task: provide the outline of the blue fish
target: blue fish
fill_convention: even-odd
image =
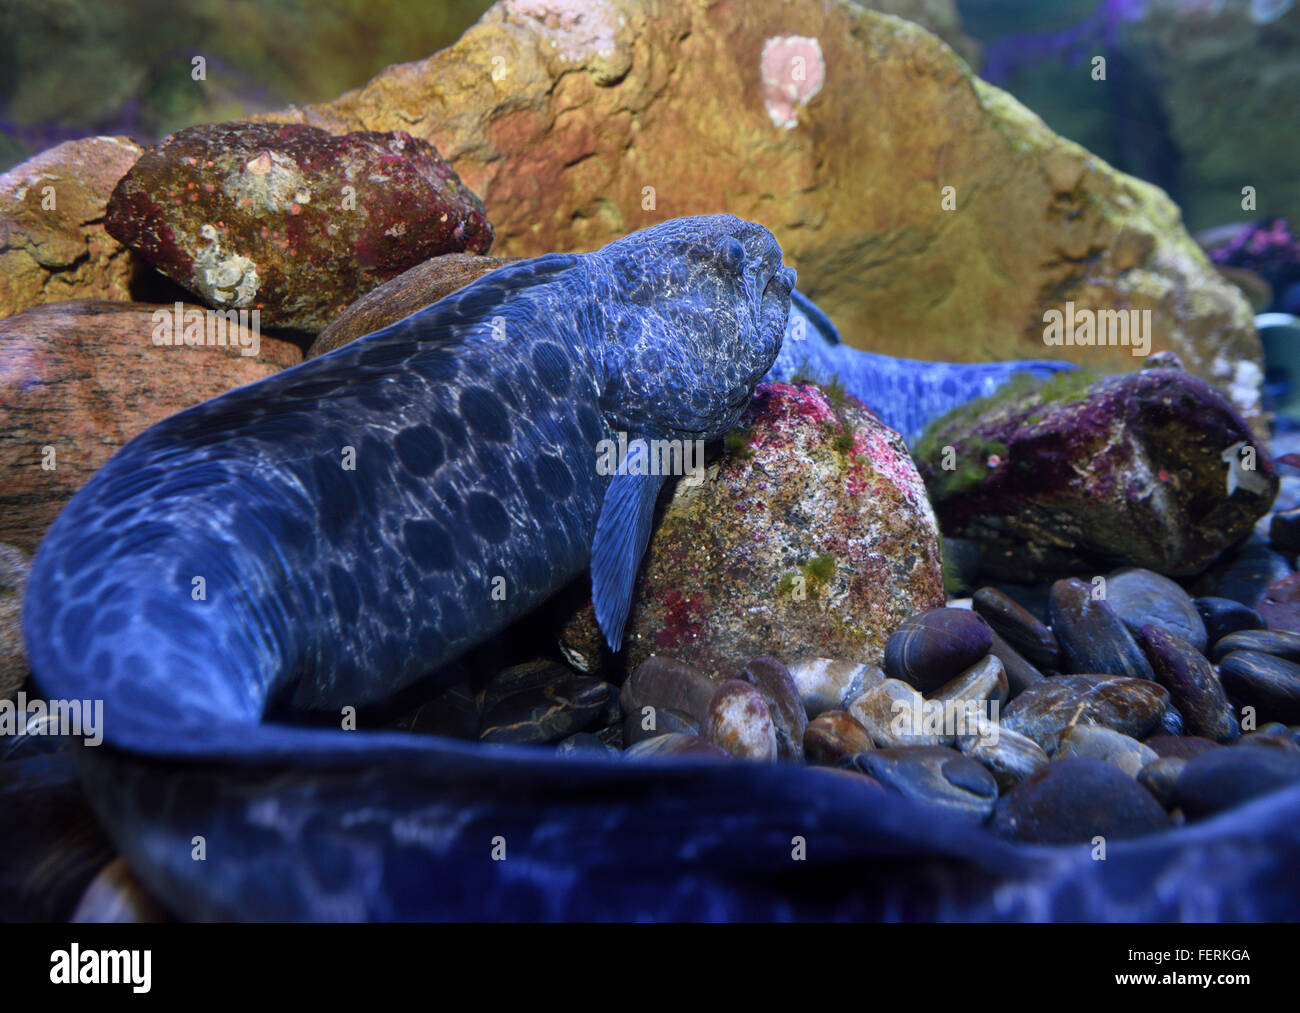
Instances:
[[[1087,848],[1020,847],[876,789],[865,778],[790,764],[588,758],[379,730],[347,730],[348,709],[381,703],[500,631],[590,565],[600,627],[617,647],[662,477],[640,475],[628,460],[603,475],[595,447],[619,432],[643,438],[716,438],[730,429],[781,350],[794,278],[767,230],[726,215],[656,225],[587,255],[551,255],[503,268],[404,320],[335,351],[162,421],[130,442],[67,504],[33,559],[23,614],[34,684],[49,698],[103,700],[102,747],[73,746],[78,771],[98,818],[144,884],[175,914],[189,919],[817,919],[1280,918],[1300,913],[1291,870],[1300,859],[1300,790],[1283,793],[1211,822],[1136,842],[1112,842],[1108,861],[1092,862]]]

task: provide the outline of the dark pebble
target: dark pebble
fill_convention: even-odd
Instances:
[[[1172,703],[1182,716],[1188,733],[1219,741],[1230,741],[1241,735],[1237,719],[1223,686],[1208,659],[1188,641],[1155,625],[1145,625],[1139,630],[1139,641],[1153,669],[1157,681],[1169,690]]]
[[[1194,600],[1207,632],[1207,642],[1212,645],[1228,634],[1242,630],[1261,629],[1265,628],[1264,620],[1254,610],[1232,599],[1213,597],[1202,597]]]
[[[1274,749],[1238,747],[1207,752],[1188,761],[1175,785],[1172,802],[1191,819],[1202,818],[1236,806],[1300,780],[1300,755]]]
[[[1158,802],[1167,809],[1172,808],[1171,802],[1176,783],[1188,760],[1183,757],[1166,756],[1160,757],[1143,767],[1137,775],[1137,782],[1155,797]]]
[[[1158,801],[1133,778],[1109,763],[1089,758],[1077,757],[1055,760],[1022,782],[998,802],[992,823],[994,831],[1005,838],[1031,843],[1050,844],[1090,843],[1097,835],[1112,840],[1138,837],[1167,828],[1171,820]]]
[[[596,735],[588,732],[581,732],[570,736],[561,741],[556,747],[557,754],[562,756],[581,755],[585,756],[598,755],[611,755],[618,754],[618,750],[607,744]]]
[[[639,710],[626,714],[623,724],[624,742],[629,745],[663,734],[679,732],[695,735],[699,735],[699,723],[690,715],[669,707],[654,707],[647,705]]]
[[[1262,630],[1238,631],[1222,638],[1213,645],[1212,656],[1216,663],[1228,654],[1235,651],[1261,652],[1294,662],[1300,662],[1300,635],[1291,632]]]
[[[883,668],[887,677],[904,681],[926,694],[944,684],[988,654],[992,644],[992,631],[981,617],[968,609],[940,608],[920,613],[903,621],[886,643]]]
[[[1181,712],[1171,702],[1162,714],[1155,730],[1161,733],[1174,736],[1182,736],[1186,734],[1186,725]]]
[[[693,759],[725,759],[729,758],[725,751],[692,735],[681,733],[669,733],[644,740],[628,748],[623,755],[631,759],[662,758],[672,756],[682,756]]]
[[[1053,632],[1031,613],[1003,592],[994,587],[983,587],[976,591],[972,599],[972,607],[1002,639],[1036,668],[1058,669],[1060,648]]]
[[[783,759],[802,760],[804,734],[807,727],[807,715],[798,687],[785,665],[773,658],[764,656],[753,659],[734,677],[755,686],[767,702],[773,720],[777,738],[778,756]]]
[[[1272,548],[1282,553],[1293,555],[1300,553],[1300,508],[1275,512],[1271,517],[1269,527],[1269,543]]]
[[[1253,651],[1234,651],[1223,658],[1219,665],[1220,676],[1227,691],[1244,706],[1250,705],[1257,709],[1256,720],[1291,722],[1300,721],[1300,666],[1278,657]]]
[[[808,762],[834,767],[851,755],[872,750],[873,746],[868,730],[845,710],[829,710],[821,713],[808,724],[804,737],[804,753]]]
[[[1003,714],[1002,725],[1034,739],[1049,755],[1056,751],[1061,733],[1072,724],[1085,723],[1100,725],[1139,739],[1151,732],[1158,724],[1169,703],[1168,692],[1153,681],[1115,677],[1071,675],[1052,677],[1032,686],[1011,702]]]
[[[1148,737],[1142,741],[1161,757],[1171,757],[1188,759],[1212,749],[1222,748],[1220,744],[1212,740],[1197,736],[1176,736],[1162,733]]]
[[[998,794],[997,784],[992,774],[981,765],[953,749],[940,746],[911,746],[859,753],[844,763],[871,777],[899,794],[919,802],[933,805],[973,822],[983,822],[993,810]]]
[[[1091,585],[1074,578],[1053,583],[1050,601],[1053,628],[1061,644],[1065,671],[1074,674],[1110,674],[1152,680],[1154,675],[1146,658],[1129,631],[1107,601],[1093,598]]]
[[[1290,574],[1291,568],[1284,556],[1261,545],[1253,545],[1240,553],[1214,585],[1211,591],[1212,596],[1231,599],[1255,610],[1270,586]]]
[[[1044,674],[1035,667],[994,631],[990,653],[1002,662],[1008,684],[1010,697],[1014,697],[1028,687],[1045,679]]]
[[[1281,749],[1290,752],[1300,753],[1300,744],[1288,730],[1282,733],[1261,731],[1256,731],[1243,736],[1238,745],[1242,747],[1257,747]]]
[[[483,711],[480,734],[480,741],[502,743],[553,743],[589,726],[606,711],[617,690],[612,685],[594,677],[579,675],[561,665],[549,662],[532,662],[506,670],[491,682],[482,694]]]
[[[477,740],[479,731],[479,715],[477,699],[470,683],[466,681],[453,686],[395,720],[391,727],[414,734],[433,735],[466,740]]]
[[[629,675],[620,692],[620,701],[625,715],[630,716],[641,713],[645,707],[668,708],[687,714],[697,723],[703,721],[713,695],[720,683],[691,666],[673,659],[654,655],[642,663]]]
[[[1193,599],[1174,581],[1150,570],[1126,567],[1106,577],[1106,601],[1135,637],[1142,626],[1152,625],[1186,641],[1198,652],[1204,652],[1207,646],[1207,631]]]

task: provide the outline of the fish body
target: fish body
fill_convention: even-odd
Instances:
[[[1283,918],[1300,912],[1288,868],[1300,858],[1300,790],[1281,793],[1224,818],[1141,841],[1112,842],[1107,862],[1092,862],[1088,849],[1021,847],[892,795],[859,776],[797,765],[591,757],[377,730],[347,730],[346,709],[383,701],[498,631],[590,565],[599,623],[616,645],[660,482],[622,461],[610,475],[598,471],[596,445],[614,435],[709,439],[729,430],[782,345],[793,278],[767,230],[721,215],[659,225],[590,255],[545,257],[500,269],[403,321],[321,357],[163,421],[132,441],[72,499],[35,555],[23,614],[34,683],[51,699],[102,699],[104,745],[73,748],[87,798],[132,869],[173,913],[189,919],[816,919]]]

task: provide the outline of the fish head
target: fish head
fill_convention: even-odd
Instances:
[[[757,384],[774,362],[783,341],[795,275],[783,265],[781,248],[765,227],[728,214],[674,219],[616,241],[595,254],[608,298],[601,298],[600,339],[603,343],[602,406],[618,429],[714,439],[733,428]]]

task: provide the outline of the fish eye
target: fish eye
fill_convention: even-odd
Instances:
[[[731,273],[739,273],[744,263],[745,254],[743,245],[736,238],[727,238],[722,241],[719,251],[719,260],[722,266]]]

